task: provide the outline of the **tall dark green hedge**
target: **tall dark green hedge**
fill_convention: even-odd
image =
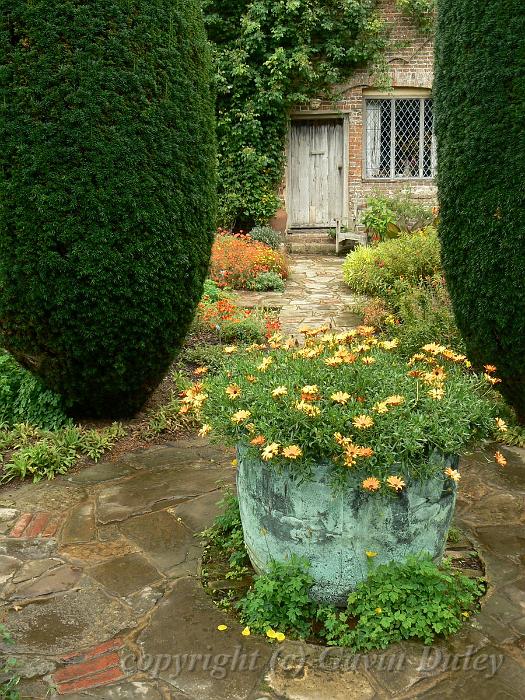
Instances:
[[[469,356],[478,367],[488,363],[497,365],[503,394],[515,408],[521,421],[525,423],[525,14],[522,0],[438,0],[437,65],[435,90],[438,146],[438,179],[442,221],[440,231],[446,275],[458,323],[467,345]]]
[[[0,343],[69,402],[73,415],[125,416],[136,410],[160,381],[190,325],[208,267],[215,216],[215,145],[211,67],[199,0],[0,0]]]

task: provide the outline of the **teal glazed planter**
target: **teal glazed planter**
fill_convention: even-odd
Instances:
[[[345,606],[348,594],[368,575],[370,563],[366,551],[375,551],[374,564],[404,561],[408,555],[426,552],[437,562],[442,558],[455,506],[457,489],[453,481],[440,475],[430,480],[409,484],[401,493],[386,497],[364,492],[357,479],[354,486],[337,495],[330,486],[330,465],[318,465],[310,480],[300,483],[292,479],[285,471],[279,472],[261,461],[249,457],[241,445],[238,451],[237,489],[245,542],[250,559],[256,571],[265,573],[271,560],[283,561],[294,554],[308,560],[311,565],[310,572],[315,581],[311,595],[318,601]],[[457,467],[458,458],[448,458],[445,466]]]

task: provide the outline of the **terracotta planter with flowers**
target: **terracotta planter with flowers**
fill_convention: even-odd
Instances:
[[[266,571],[271,559],[283,560],[293,554],[309,559],[315,583],[312,594],[321,601],[343,602],[352,588],[367,575],[371,558],[378,562],[403,561],[409,554],[428,553],[437,560],[441,558],[455,505],[459,455],[471,442],[490,436],[501,421],[496,418],[494,404],[486,395],[495,377],[475,375],[465,357],[433,342],[407,360],[397,340],[377,339],[373,327],[362,327],[335,335],[326,329],[304,330],[305,344],[299,347],[294,340],[274,336],[267,347],[225,348],[231,359],[226,371],[189,391],[185,400],[197,410],[205,422],[201,434],[212,432],[238,446],[238,496],[247,550],[256,570]]]

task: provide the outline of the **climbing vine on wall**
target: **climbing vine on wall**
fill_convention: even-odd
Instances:
[[[422,31],[429,34],[433,31],[435,18],[436,4],[436,0],[396,0],[396,5],[403,13],[407,17]]]
[[[208,33],[213,45],[217,69],[220,219],[222,225],[240,228],[268,220],[279,207],[278,188],[282,178],[288,110],[293,106],[304,103],[313,97],[329,93],[331,86],[341,83],[358,67],[376,59],[386,44],[383,24],[375,14],[376,0],[203,0]]]

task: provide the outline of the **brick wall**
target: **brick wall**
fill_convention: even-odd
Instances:
[[[365,179],[363,133],[364,91],[378,89],[378,76],[374,76],[370,69],[355,72],[349,83],[338,88],[338,94],[342,94],[342,99],[336,103],[329,101],[313,101],[310,105],[299,108],[292,116],[307,117],[320,117],[337,114],[345,118],[345,124],[348,130],[348,184],[348,207],[350,218],[353,211],[355,200],[360,206],[374,191],[394,192],[409,186],[414,197],[434,204],[436,197],[436,189],[433,180],[369,180]],[[412,22],[396,9],[395,0],[379,0],[379,11],[388,24],[391,48],[387,51],[386,60],[390,72],[393,91],[400,93],[405,90],[431,91],[433,78],[434,47],[432,37],[419,32]],[[284,186],[283,194],[286,199],[286,187]],[[385,95],[393,93],[386,90]]]

